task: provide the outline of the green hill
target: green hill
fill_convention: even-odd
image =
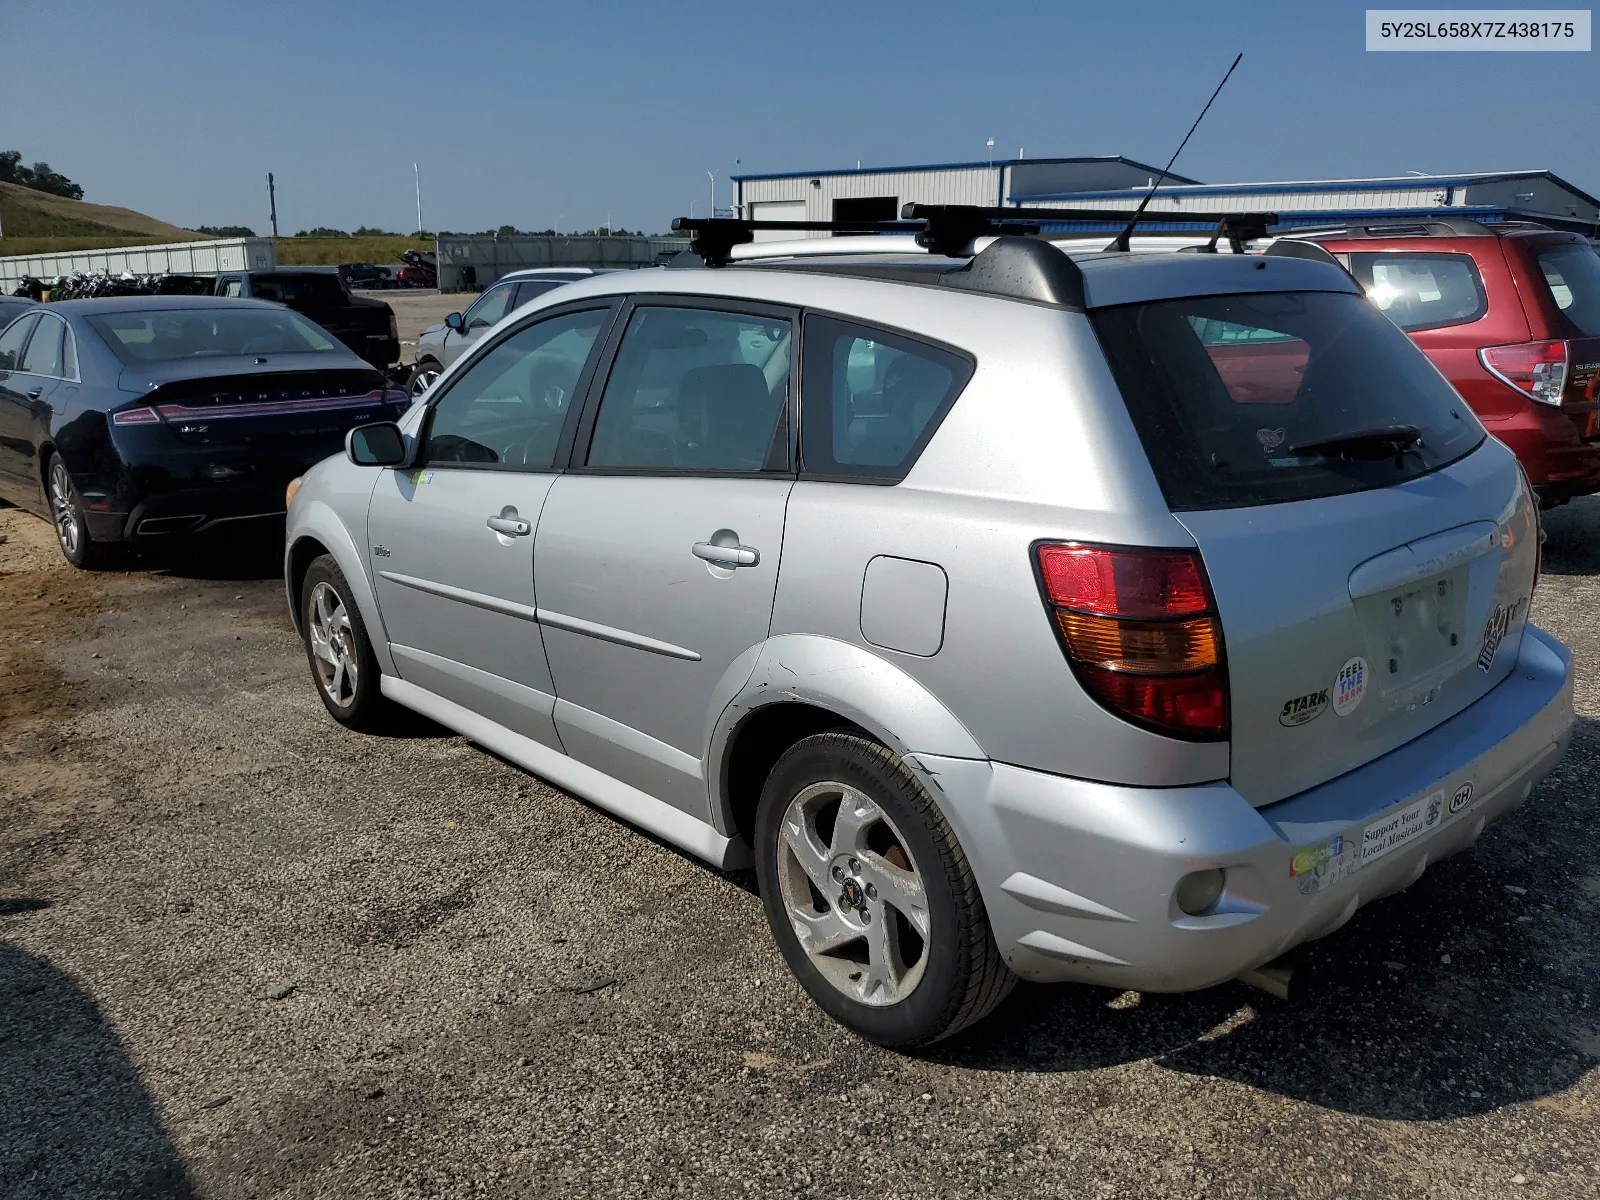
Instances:
[[[93,204],[45,193],[10,183],[0,183],[0,255],[62,251],[134,244],[150,244],[204,239],[207,235],[174,226],[129,209]]]

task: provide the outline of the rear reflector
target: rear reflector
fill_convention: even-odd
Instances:
[[[1485,367],[1502,381],[1535,400],[1553,406],[1561,405],[1568,367],[1568,347],[1565,341],[1542,341],[1479,349],[1480,359]]]
[[[1116,715],[1155,732],[1192,740],[1213,740],[1225,736],[1228,728],[1228,693],[1220,627],[1198,552],[1190,550],[1144,550],[1043,542],[1034,551],[1040,585],[1070,666],[1088,694]]]

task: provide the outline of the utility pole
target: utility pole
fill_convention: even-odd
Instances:
[[[266,177],[269,193],[269,204],[272,235],[275,239],[279,236],[275,203],[275,184],[273,174],[269,172]]]
[[[414,162],[414,177],[416,192],[416,229],[419,234],[423,229],[422,209],[420,191],[420,176],[418,164]]]
[[[714,218],[716,214],[715,209],[715,178],[714,173],[708,170],[707,172],[710,183],[710,203],[709,216]]]

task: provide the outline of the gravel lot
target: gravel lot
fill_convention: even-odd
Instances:
[[[1193,996],[1117,996],[1084,987],[1021,987],[990,1022],[919,1057],[880,1052],[829,1023],[790,980],[768,937],[749,876],[717,874],[433,726],[390,740],[347,734],[322,713],[283,606],[273,547],[220,562],[184,561],[93,577],[60,566],[46,524],[10,509],[0,516],[0,847],[0,1194],[11,1200],[78,1197],[535,1195],[1241,1197],[1600,1196],[1600,867],[1597,665],[1600,661],[1600,501],[1556,511],[1534,617],[1577,649],[1581,724],[1574,751],[1524,808],[1465,853],[1302,953],[1296,1001],[1284,1004],[1234,984]]]

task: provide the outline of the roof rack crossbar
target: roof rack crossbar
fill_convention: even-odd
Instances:
[[[753,242],[756,231],[821,232],[844,234],[918,233],[924,229],[923,222],[877,221],[823,221],[761,220],[717,217],[713,218],[675,218],[672,223],[673,231],[691,233],[691,251],[708,266],[725,266],[730,260],[733,247]]]

